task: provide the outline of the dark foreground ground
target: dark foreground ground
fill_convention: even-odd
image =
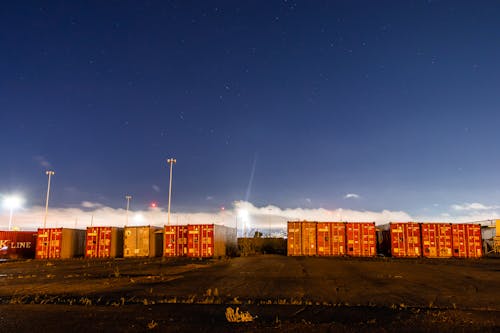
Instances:
[[[45,331],[60,332],[85,332],[89,331],[130,332],[154,331],[173,332],[195,331],[228,332],[258,331],[381,332],[421,331],[426,332],[500,332],[500,259],[458,260],[320,258],[289,257],[274,255],[261,255],[250,257],[206,261],[182,259],[103,260],[25,261],[0,263],[0,331],[31,332]],[[247,322],[230,322],[239,319],[252,320]]]

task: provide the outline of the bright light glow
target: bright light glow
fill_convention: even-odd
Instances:
[[[151,202],[150,207],[153,208],[157,208],[157,203],[155,202]]]
[[[133,218],[133,221],[136,223],[142,223],[144,221],[144,217],[143,215],[138,213],[139,214],[135,214]]]
[[[3,203],[3,207],[6,209],[11,209],[11,210],[20,208],[24,202],[24,199],[18,196],[14,196],[16,195],[12,196],[8,196],[4,198]]]
[[[238,214],[240,218],[244,221],[248,221],[249,219],[249,212],[247,210],[243,209],[239,210]]]

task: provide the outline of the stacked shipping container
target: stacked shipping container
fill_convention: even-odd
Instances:
[[[36,247],[36,259],[63,259],[84,256],[85,230],[62,228],[38,228]]]
[[[0,231],[0,258],[7,258],[12,259],[25,258],[27,259],[35,257],[35,252],[37,233],[32,231]]]
[[[123,228],[109,227],[88,227],[86,233],[86,242],[85,257],[90,258],[108,258],[123,257]]]

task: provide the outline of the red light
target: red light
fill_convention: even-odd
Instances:
[[[156,208],[157,207],[157,203],[155,202],[151,202],[150,207],[152,208]]]
[[[221,211],[224,211],[225,209],[225,207],[223,205],[221,208]]]

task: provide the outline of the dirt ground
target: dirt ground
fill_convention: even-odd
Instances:
[[[407,331],[424,332],[496,332],[500,331],[500,260],[483,258],[479,260],[427,259],[289,257],[277,255],[259,255],[227,259],[215,260],[167,259],[161,258],[143,259],[87,260],[32,260],[0,263],[0,329],[19,332],[48,331],[89,331],[132,332],[153,331],[172,332],[195,331],[239,332],[252,331],[385,332]],[[233,319],[246,318],[250,322],[229,322],[228,317]],[[237,309],[241,315],[229,315]]]

